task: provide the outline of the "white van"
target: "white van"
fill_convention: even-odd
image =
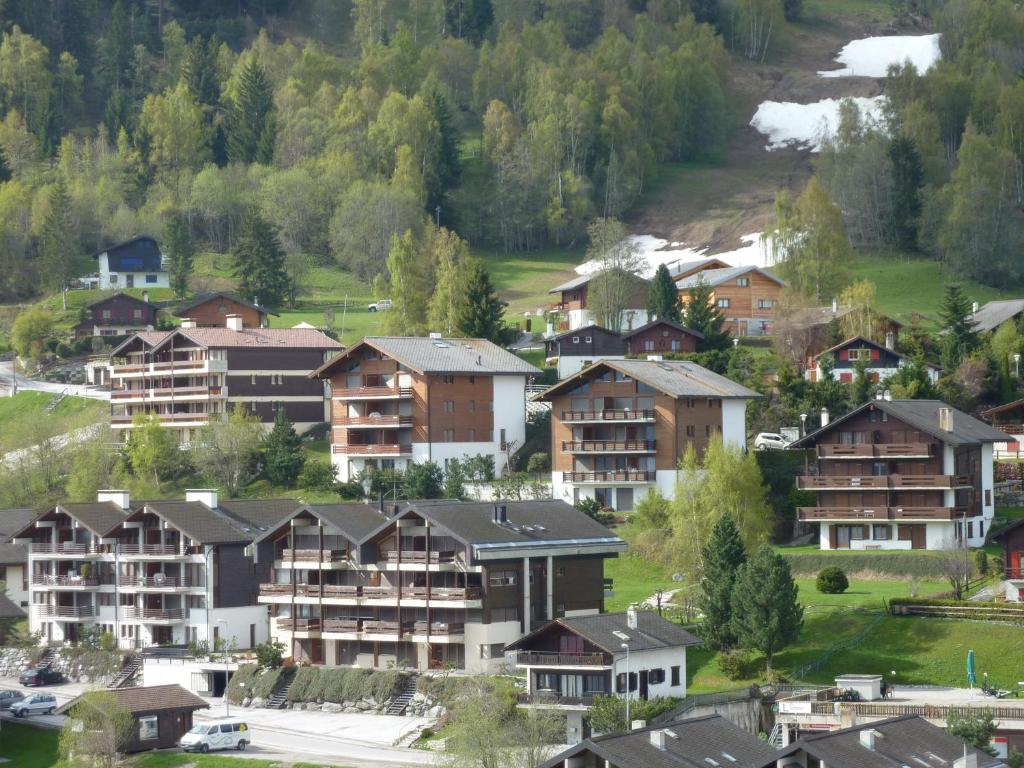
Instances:
[[[251,737],[248,725],[244,722],[239,720],[224,719],[194,725],[180,740],[179,745],[185,752],[206,752],[215,750],[236,749],[243,752],[251,741]]]

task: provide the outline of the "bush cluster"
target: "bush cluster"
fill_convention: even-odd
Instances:
[[[747,678],[752,675],[751,664],[751,656],[749,652],[743,649],[736,648],[723,651],[718,655],[718,664],[719,668],[726,677],[731,680],[738,680]]]
[[[913,578],[933,580],[945,580],[941,559],[932,554],[921,552],[866,552],[862,553],[808,552],[796,552],[792,553],[782,550],[782,554],[789,564],[794,575],[814,575],[827,566],[839,565],[849,572],[867,571],[902,578]]]
[[[408,675],[397,670],[375,670],[340,668],[300,667],[288,694],[288,700],[294,702],[327,702],[340,703],[344,701],[356,701],[368,698],[380,704],[392,698],[402,690]]]
[[[819,592],[827,594],[839,594],[846,591],[849,586],[849,581],[843,569],[834,565],[825,567],[818,573],[816,581],[816,587]]]

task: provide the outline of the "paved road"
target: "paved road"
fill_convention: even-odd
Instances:
[[[13,361],[0,361],[0,391],[8,395],[12,386],[12,381],[16,380],[18,391],[26,390],[57,393],[65,392],[69,395],[109,401],[110,397],[110,391],[87,385],[64,384],[34,380],[15,373],[13,369]]]

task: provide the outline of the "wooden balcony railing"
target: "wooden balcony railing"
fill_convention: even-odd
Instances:
[[[373,428],[391,428],[412,426],[413,420],[411,415],[380,415],[376,416],[336,416],[332,422],[336,426],[352,428],[366,427]]]
[[[870,476],[848,477],[825,475],[817,476],[801,476],[797,478],[797,487],[803,490],[811,490],[833,488],[853,489],[870,488],[888,489],[888,479],[884,476]]]
[[[416,621],[413,630],[414,634],[419,635],[456,636],[464,634],[464,623],[430,622],[428,631],[428,623],[425,621]]]
[[[208,421],[211,415],[219,415],[219,413],[204,412],[182,413],[157,413],[159,420],[162,424],[170,424],[190,422],[203,422]],[[112,423],[132,425],[134,419],[134,415],[115,415],[111,417]]]
[[[872,520],[933,520],[940,521],[955,520],[964,514],[964,508],[944,507],[896,507],[881,506],[872,508],[846,507],[798,507],[798,519],[802,521],[849,521]]]
[[[356,633],[360,631],[360,619],[338,618],[326,618],[322,620],[322,628],[324,632],[335,632]]]
[[[347,559],[348,555],[345,550],[295,549],[296,550],[286,548],[281,551],[280,559],[284,561],[323,562],[330,563],[343,561]]]
[[[580,696],[564,696],[554,691],[539,691],[531,694],[523,693],[517,695],[517,704],[532,706],[546,706],[544,705],[589,707],[594,704],[595,694],[587,694]]]
[[[32,586],[76,587],[89,587],[100,586],[101,580],[97,577],[89,577],[60,575],[56,576],[40,574],[32,574]]]
[[[345,388],[337,389],[332,392],[332,397],[338,399],[366,399],[389,398],[399,397],[402,398],[412,397],[413,391],[411,387],[400,387],[376,386],[374,387],[367,387]]]
[[[643,421],[647,422],[654,421],[656,417],[654,409],[621,410],[617,409],[606,409],[604,410],[574,411],[561,411],[561,420],[565,422],[588,421]]]
[[[261,584],[259,587],[259,596],[276,596],[291,595],[293,592],[294,586],[291,584]]]
[[[411,444],[398,444],[379,443],[375,444],[334,444],[331,451],[336,454],[351,455],[404,455],[412,453],[412,449]]]
[[[913,715],[934,720],[947,720],[951,716],[971,717],[976,716],[979,708],[969,704],[965,705],[900,704],[877,702],[857,702],[841,705],[850,707],[855,714],[861,717],[887,718]],[[1019,706],[994,704],[985,706],[984,710],[999,720],[1024,720],[1024,707]],[[835,716],[835,702],[811,702],[811,714]]]
[[[288,596],[321,598],[325,599],[338,598],[355,598],[359,596],[360,587],[356,585],[306,584],[272,583],[274,584],[260,584],[259,591],[260,596]]]
[[[36,606],[38,614],[41,618],[52,618],[74,620],[92,618],[95,614],[94,607],[87,605],[80,606],[44,605]]]
[[[837,459],[850,458],[854,459],[875,457],[882,458],[922,458],[931,456],[931,445],[927,443],[863,443],[843,444],[819,444],[817,454],[819,458],[828,459]]]
[[[971,476],[925,475],[890,475],[890,485],[893,489],[908,488],[926,488],[947,489],[959,487],[968,487],[973,484]]]
[[[319,631],[321,627],[321,618],[316,618],[281,617],[277,619],[276,625],[279,630],[290,631]]]
[[[880,489],[884,490],[919,489],[948,489],[973,485],[970,476],[930,475],[900,475],[856,476],[817,475],[797,477],[798,488],[805,490],[852,489]]]
[[[1024,579],[1024,568],[1005,567],[1004,572],[1004,578],[1007,579],[1019,580]]]
[[[205,386],[203,387],[179,387],[157,388],[147,388],[112,390],[111,395],[112,400],[137,400],[172,397],[207,397],[217,397],[227,394],[226,388]]]
[[[31,543],[31,553],[36,554],[75,555],[94,555],[98,553],[94,546],[87,544],[68,542],[55,543]]]
[[[478,600],[482,599],[482,591],[477,588],[448,588],[434,587],[429,590],[429,597],[427,587],[403,587],[402,592],[402,598],[423,600],[428,599],[435,601],[455,601]]]
[[[890,507],[891,520],[953,520],[963,516],[965,510],[961,508],[943,507]]]
[[[362,631],[367,634],[377,634],[400,635],[408,633],[412,631],[412,624],[408,622],[387,621],[377,620],[363,620],[362,625]]]
[[[449,563],[455,560],[455,551],[433,551],[389,550],[386,553],[386,559],[388,563],[418,564],[432,564]]]
[[[345,599],[349,599],[358,597],[360,592],[360,587],[356,585],[344,585],[326,584],[322,586],[322,596],[326,599],[334,598]]]
[[[372,599],[390,599],[398,597],[398,591],[395,587],[375,586],[362,586],[362,597]]]
[[[177,609],[164,609],[142,608],[130,607],[123,609],[122,617],[127,620],[131,620],[147,622],[156,621],[178,621],[184,619],[184,610],[179,608]]]
[[[139,556],[172,557],[182,556],[187,554],[180,545],[168,544],[133,544],[128,543],[119,545],[119,554],[127,556]]]
[[[578,472],[563,472],[563,482],[574,483],[634,482],[653,482],[656,478],[656,471],[638,470],[616,470],[612,471]]]
[[[516,664],[530,666],[557,667],[568,666],[572,667],[581,666],[611,666],[611,660],[603,654],[566,654],[525,651],[519,651],[516,655]]]
[[[617,441],[611,440],[607,441],[601,440],[585,440],[581,441],[562,441],[562,452],[575,453],[610,453],[627,452],[631,453],[644,452],[654,452],[656,448],[656,440],[631,440]]]

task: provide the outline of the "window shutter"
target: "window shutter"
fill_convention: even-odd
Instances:
[[[842,360],[848,360],[849,358],[849,351],[844,349],[839,351],[839,359]]]
[[[872,360],[876,360],[880,359],[881,354],[880,350],[876,349],[872,349],[871,352],[871,358]]]

